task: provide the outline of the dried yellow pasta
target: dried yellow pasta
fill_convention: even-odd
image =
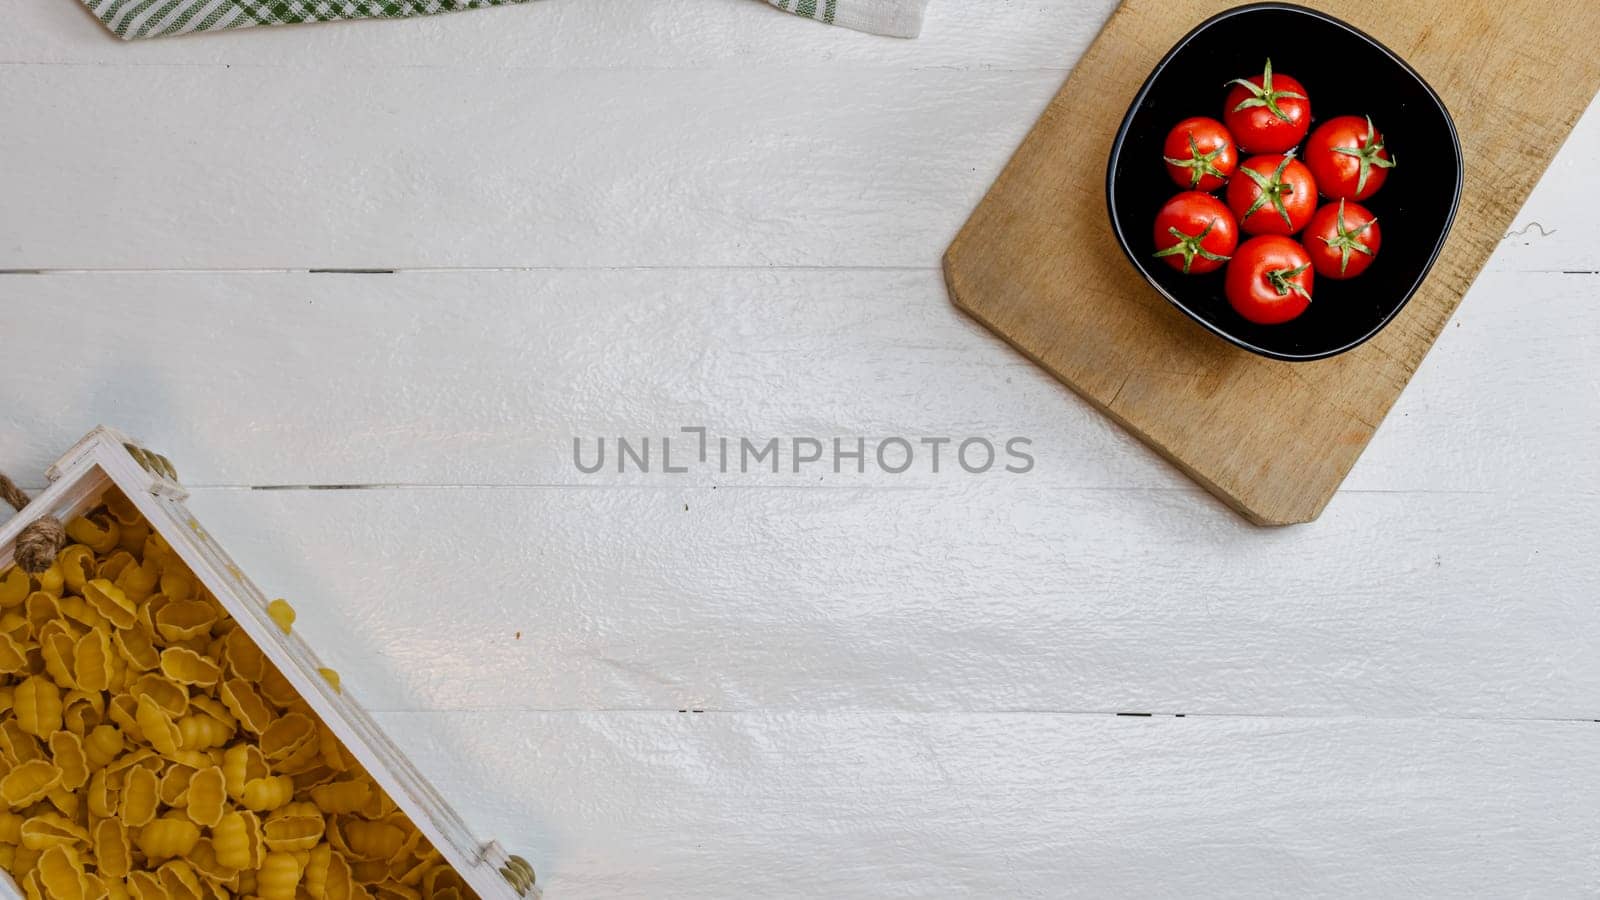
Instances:
[[[336,782],[314,788],[310,792],[311,798],[318,808],[328,814],[343,814],[355,812],[365,807],[371,798],[372,790],[371,784],[364,780],[349,780]]]
[[[118,575],[115,582],[116,586],[122,590],[127,598],[136,603],[146,600],[155,592],[160,580],[159,565],[151,559],[139,564],[130,564],[124,567]]]
[[[267,763],[258,746],[247,743],[239,743],[227,748],[224,753],[222,766],[227,793],[236,800],[242,796],[244,787],[248,782],[267,776],[270,772]]]
[[[29,665],[26,646],[15,639],[8,633],[0,632],[0,673],[19,673],[27,671]]]
[[[120,804],[120,793],[112,787],[105,770],[101,769],[94,772],[84,790],[89,814],[99,818],[108,818],[116,815]]]
[[[126,629],[119,629],[113,636],[113,641],[119,653],[130,668],[140,671],[148,671],[158,668],[160,661],[160,653],[155,647],[149,634],[140,624]]]
[[[104,693],[97,691],[86,691],[79,689],[68,692],[63,699],[63,729],[83,738],[104,719]]]
[[[75,847],[62,845],[55,845],[43,851],[38,860],[38,881],[48,896],[57,900],[88,900],[88,890],[83,864]]]
[[[179,749],[180,732],[169,714],[148,694],[139,696],[136,717],[140,731],[145,739],[156,752],[165,755],[175,754]]]
[[[120,730],[109,724],[101,724],[94,727],[83,739],[83,747],[88,765],[91,770],[101,769],[122,753],[126,745]]]
[[[35,850],[45,850],[52,846],[63,845],[74,846],[88,841],[88,834],[82,826],[60,814],[55,812],[44,812],[27,819],[23,822],[20,832],[20,845]]]
[[[76,634],[61,619],[47,624],[39,633],[40,652],[45,671],[53,686],[76,688],[75,659]]]
[[[113,582],[127,566],[135,562],[133,555],[129,552],[119,549],[98,562],[95,573],[99,580]]]
[[[13,567],[0,571],[0,866],[12,873],[30,900],[300,900],[460,900],[473,897],[467,887],[352,756],[296,689],[125,497],[113,489],[96,508],[69,523],[72,540],[49,570],[33,578]],[[286,633],[292,630],[293,609],[275,600],[268,614]],[[340,689],[337,672],[316,669],[336,694]]]
[[[292,799],[295,789],[292,777],[285,775],[280,775],[253,779],[245,784],[238,801],[247,808],[258,812],[269,811],[285,805]]]
[[[169,860],[161,865],[157,871],[162,886],[171,900],[202,900],[203,888],[198,877],[192,868],[186,862],[179,860]]]
[[[23,731],[36,737],[43,738],[60,729],[62,724],[62,711],[60,687],[41,675],[33,675],[22,681],[15,689],[14,698],[15,721]]]
[[[249,681],[258,681],[263,677],[266,666],[265,656],[242,629],[237,629],[226,635],[223,654],[225,663],[234,676]]]
[[[258,684],[259,693],[273,704],[281,708],[291,708],[303,705],[303,701],[294,685],[274,666],[269,663],[264,666],[265,670]]]
[[[270,851],[293,852],[311,850],[321,841],[326,825],[325,820],[319,815],[289,815],[270,817],[263,827],[265,841]]]
[[[82,741],[76,734],[66,731],[56,731],[50,737],[48,743],[53,762],[62,773],[59,786],[68,790],[76,790],[87,782],[90,772]]]
[[[298,712],[290,712],[274,720],[260,735],[259,745],[268,763],[281,763],[308,748],[316,750],[316,723],[310,718]]]
[[[30,576],[19,567],[14,565],[0,572],[0,608],[12,608],[21,605],[32,591]]]
[[[136,846],[149,859],[164,859],[181,856],[189,852],[200,837],[199,827],[186,818],[168,816],[151,821],[142,827],[135,841]]]
[[[177,684],[206,686],[215,685],[221,677],[221,668],[209,658],[184,647],[169,647],[161,652],[160,667],[162,674]]]
[[[249,683],[237,678],[222,681],[218,695],[229,711],[245,729],[259,735],[267,728],[274,716],[270,707]]]
[[[234,729],[227,724],[203,713],[190,713],[177,721],[181,748],[192,750],[204,750],[223,746],[233,737]]]
[[[267,611],[269,617],[285,635],[290,634],[296,617],[295,609],[285,600],[279,597],[268,604]]]
[[[342,693],[339,673],[334,669],[327,667],[320,667],[316,670],[324,679],[336,694]]]
[[[225,810],[227,797],[223,772],[220,767],[212,766],[195,772],[189,781],[186,807],[189,818],[199,824],[213,829],[221,819]]]
[[[225,866],[236,869],[253,869],[261,865],[265,849],[261,823],[254,812],[247,810],[227,812],[212,829],[212,839],[218,862]]]
[[[58,563],[53,562],[44,572],[33,575],[34,590],[53,595],[58,597],[62,594],[64,585],[64,578]]]
[[[91,513],[69,520],[65,525],[65,531],[72,540],[88,546],[96,553],[102,554],[110,552],[116,548],[121,527],[106,513]]]
[[[176,763],[167,767],[160,777],[158,785],[158,796],[162,805],[171,808],[180,808],[186,806],[191,779],[197,770],[186,764]]]
[[[136,603],[128,597],[126,591],[109,580],[101,578],[88,581],[83,587],[83,596],[88,605],[118,629],[129,629],[137,623]]]
[[[120,822],[114,819],[106,818],[96,824],[94,832],[94,853],[98,874],[119,879],[126,878],[132,867],[132,846],[126,827]]]
[[[130,692],[136,699],[148,698],[170,718],[174,719],[182,716],[188,711],[189,695],[186,688],[172,681],[164,675],[155,673],[147,673],[140,676],[131,687]]]
[[[108,690],[118,679],[117,664],[120,660],[115,651],[110,634],[106,630],[94,629],[79,639],[74,649],[74,671],[77,687],[84,691],[98,692]]]
[[[123,824],[131,828],[143,827],[154,819],[159,808],[159,787],[156,775],[147,768],[135,765],[128,769],[122,792],[119,814]]]
[[[141,870],[134,870],[127,876],[126,881],[130,897],[134,900],[171,900],[167,896],[165,888],[161,884],[159,877],[153,872]]]
[[[269,852],[257,872],[257,894],[261,900],[293,900],[303,873],[303,867],[299,859],[289,853]]]
[[[44,754],[37,738],[25,732],[17,722],[14,715],[0,722],[0,757],[12,765],[43,758]]]
[[[0,799],[13,809],[19,809],[30,805],[42,799],[60,783],[61,771],[50,762],[40,759],[36,759],[15,766],[0,781]]]
[[[155,612],[154,619],[157,632],[161,637],[170,643],[194,638],[208,631],[217,619],[217,612],[210,604],[195,600],[170,601]]]
[[[388,823],[367,821],[357,819],[345,823],[342,830],[346,845],[358,860],[372,859],[386,861],[400,848],[406,837],[402,830]]]

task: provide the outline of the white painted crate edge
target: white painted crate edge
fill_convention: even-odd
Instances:
[[[320,659],[297,634],[285,635],[267,615],[267,598],[210,536],[184,505],[187,495],[168,462],[110,427],[100,426],[84,437],[46,471],[51,484],[13,517],[0,524],[0,571],[11,564],[15,537],[29,523],[47,514],[66,520],[89,509],[106,487],[114,484],[122,490],[268,656],[407,815],[484,900],[538,900],[541,894],[525,861],[507,854],[497,841],[482,842],[473,837],[466,824],[385,735],[347,691],[335,692],[318,671]],[[0,870],[0,897],[19,900],[24,896],[10,874]]]

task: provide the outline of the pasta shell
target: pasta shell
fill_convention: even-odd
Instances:
[[[20,834],[21,846],[40,851],[59,845],[73,846],[88,841],[89,836],[83,827],[58,813],[48,812],[31,817],[22,823]]]
[[[133,766],[128,769],[125,783],[122,790],[120,816],[122,823],[130,828],[141,828],[151,822],[155,817],[159,802],[159,786],[155,774],[143,766]]]
[[[139,696],[136,718],[140,729],[145,739],[156,752],[165,755],[175,754],[179,749],[179,732],[168,713],[153,700],[149,694]]]
[[[225,637],[224,660],[229,670],[234,676],[250,682],[259,681],[265,673],[267,664],[264,655],[243,629],[235,629]]]
[[[170,647],[162,651],[160,659],[160,669],[163,674],[177,684],[208,686],[215,685],[221,677],[221,669],[215,662],[197,652],[181,647]]]
[[[16,640],[8,633],[0,632],[0,673],[14,674],[26,671],[28,667],[27,648]]]
[[[246,783],[239,799],[240,803],[249,809],[259,812],[273,810],[289,802],[292,798],[294,791],[294,783],[290,776],[268,776],[263,778],[257,778]]]
[[[82,741],[77,735],[66,731],[57,731],[51,735],[48,742],[54,764],[61,772],[60,787],[69,790],[76,790],[87,782],[90,772]]]
[[[38,881],[48,896],[56,900],[88,900],[89,893],[84,875],[86,871],[75,847],[57,845],[44,850],[38,861]]]
[[[79,543],[87,545],[96,553],[108,553],[115,549],[120,532],[120,527],[110,516],[103,513],[92,513],[87,516],[76,517],[65,523],[65,530],[69,538]]]
[[[0,608],[11,608],[21,605],[32,590],[30,577],[20,567],[13,565],[0,572]]]
[[[308,747],[313,746],[317,735],[316,722],[303,714],[291,712],[279,717],[260,733],[259,744],[268,763],[281,762]]]
[[[310,793],[313,801],[319,809],[329,814],[343,814],[352,813],[365,807],[371,796],[371,785],[362,779],[336,782],[311,789]]]
[[[236,869],[254,869],[260,866],[265,852],[264,838],[260,821],[254,812],[246,810],[225,813],[212,830],[212,842],[219,864]]]
[[[208,715],[200,713],[190,713],[177,721],[180,735],[180,745],[186,749],[202,750],[223,746],[233,737],[234,729],[228,725]]]
[[[198,771],[190,778],[188,786],[187,813],[190,819],[199,824],[214,829],[221,820],[225,810],[226,793],[224,776],[220,767],[213,766]]]
[[[191,850],[200,837],[199,827],[186,818],[167,817],[153,820],[142,827],[135,841],[136,846],[148,859],[155,860],[183,856]],[[198,882],[195,882],[194,895],[199,896]],[[162,886],[168,887],[165,878]]]
[[[127,877],[132,868],[132,846],[126,827],[120,822],[114,819],[106,818],[97,823],[94,832],[94,853],[98,872],[102,875],[120,879]]]
[[[290,853],[268,853],[257,874],[257,894],[261,900],[293,900],[303,873],[303,868],[299,860]]]
[[[102,724],[94,727],[85,737],[82,742],[87,764],[91,770],[97,770],[102,768],[118,756],[123,751],[125,744],[121,731],[112,725]]]
[[[140,671],[148,671],[158,668],[160,661],[160,653],[154,646],[150,636],[140,624],[133,627],[118,630],[113,636],[113,642],[119,653],[129,666]]]
[[[13,809],[25,807],[45,797],[60,782],[61,772],[54,765],[43,760],[33,760],[17,766],[0,779],[0,799]]]
[[[271,774],[267,763],[259,748],[254,744],[240,743],[227,748],[224,753],[222,767],[228,794],[236,800],[242,797],[245,784]]]
[[[110,635],[105,630],[95,629],[81,637],[74,648],[74,672],[77,685],[81,690],[98,692],[108,690],[113,683],[117,659]]]
[[[14,695],[14,710],[17,724],[23,731],[36,737],[43,738],[62,727],[62,710],[60,690],[55,683],[41,676],[35,675],[24,680],[16,687]]]
[[[106,578],[98,578],[89,581],[84,585],[83,592],[84,598],[88,605],[118,629],[128,629],[136,624],[135,602],[129,598],[125,590]]]
[[[187,689],[162,675],[154,673],[148,673],[139,677],[130,693],[140,699],[148,698],[171,719],[176,719],[188,712],[189,698]]]
[[[270,708],[250,684],[238,678],[231,678],[222,682],[219,691],[219,697],[230,712],[244,728],[258,735],[262,733],[271,722],[273,714]]]
[[[290,815],[270,817],[263,827],[265,842],[271,851],[292,852],[311,850],[320,843],[325,829],[325,820],[319,815]]]
[[[169,642],[185,640],[205,634],[217,620],[217,614],[212,606],[201,601],[186,600],[169,602],[157,611],[154,618],[157,633]]]

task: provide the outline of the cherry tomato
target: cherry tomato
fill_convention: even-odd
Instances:
[[[1255,153],[1284,153],[1295,147],[1305,138],[1312,119],[1310,102],[1304,86],[1291,76],[1272,73],[1272,61],[1268,58],[1262,74],[1246,79],[1235,79],[1226,100],[1224,123],[1244,151]]]
[[[1304,236],[1304,244],[1319,275],[1338,280],[1353,278],[1363,273],[1373,262],[1381,247],[1382,233],[1376,217],[1365,207],[1352,201],[1341,200],[1336,204],[1327,204],[1316,212]]]
[[[1341,116],[1330,120],[1317,128],[1307,144],[1305,160],[1312,171],[1320,190],[1331,199],[1366,200],[1382,187],[1395,163],[1385,146],[1383,136],[1376,131],[1370,117]]]
[[[1191,190],[1210,192],[1222,187],[1237,168],[1238,152],[1233,139],[1221,122],[1207,117],[1192,117],[1182,121],[1169,132],[1164,145],[1164,157],[1169,175],[1178,186]]]
[[[1169,265],[1185,274],[1201,274],[1217,270],[1227,262],[1238,244],[1238,226],[1229,208],[1216,198],[1203,192],[1187,191],[1176,195],[1165,204],[1156,216],[1154,231],[1156,257],[1164,258]]]
[[[1253,235],[1271,234],[1292,235],[1304,229],[1315,212],[1317,200],[1316,183],[1309,168],[1291,155],[1253,156],[1241,165],[1235,177],[1229,182],[1226,194],[1228,204],[1237,217],[1244,232]]]
[[[1240,246],[1226,273],[1225,292],[1232,307],[1247,320],[1263,325],[1278,324],[1292,320],[1303,313],[1311,301],[1314,279],[1311,257],[1300,243],[1288,237],[1270,235],[1252,238]]]

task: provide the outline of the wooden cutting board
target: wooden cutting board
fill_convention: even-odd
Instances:
[[[943,262],[953,301],[1146,442],[1256,524],[1299,524],[1319,515],[1424,357],[1600,84],[1600,0],[1305,0],[1303,5],[1337,16],[1371,35],[1412,64],[1442,97],[1456,122],[1465,158],[1465,188],[1456,225],[1429,279],[1399,317],[1367,344],[1339,357],[1312,363],[1283,363],[1234,348],[1192,323],[1147,285],[1118,249],[1108,223],[1104,191],[1105,163],[1116,129],[1150,69],[1193,26],[1238,3],[1227,0],[1124,0],[950,247]]]

